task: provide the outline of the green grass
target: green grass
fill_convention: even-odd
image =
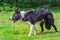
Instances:
[[[28,36],[29,28],[29,24],[25,23],[26,22],[20,21],[16,22],[13,26],[11,23],[11,21],[9,21],[9,17],[14,13],[10,11],[11,12],[7,12],[3,11],[1,12],[0,13],[0,40],[60,40],[60,12],[58,12],[52,11],[53,14],[55,19],[55,24],[58,30],[58,32],[56,34],[53,28],[49,31],[45,29],[44,33],[42,34],[40,34],[41,29],[38,22],[37,25],[36,23],[37,34],[35,37],[33,33],[29,38]]]

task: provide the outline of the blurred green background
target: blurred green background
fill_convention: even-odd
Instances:
[[[33,8],[35,9],[36,8],[42,7],[53,8],[60,7],[60,0],[0,0],[0,11],[4,10],[9,11],[10,11],[16,8],[17,7],[21,8],[19,9],[21,10],[25,10]]]

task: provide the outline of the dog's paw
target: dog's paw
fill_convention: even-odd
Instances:
[[[28,36],[31,36],[29,33]]]

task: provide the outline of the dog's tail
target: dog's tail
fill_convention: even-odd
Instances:
[[[45,27],[48,31],[49,30],[52,28],[52,24],[54,24],[54,20],[53,15],[49,15],[45,16]]]
[[[45,24],[45,28],[48,30],[52,29],[51,28],[51,24],[50,23],[46,21]]]

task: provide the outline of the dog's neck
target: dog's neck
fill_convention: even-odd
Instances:
[[[24,11],[20,11],[21,13],[21,17],[23,18],[26,12]]]

